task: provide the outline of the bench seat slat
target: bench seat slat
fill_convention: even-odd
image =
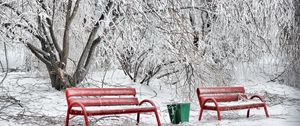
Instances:
[[[218,102],[218,106],[220,107],[227,106],[233,106],[240,105],[255,104],[260,104],[264,102],[262,102],[258,99],[245,99],[243,100],[236,101],[226,102]],[[212,102],[208,102],[204,105],[207,106],[214,106],[216,105]]]
[[[245,91],[244,87],[205,87],[203,88],[198,88],[200,92],[200,94],[217,94],[232,93],[245,93]]]
[[[242,94],[233,94],[229,95],[214,95],[204,96],[200,96],[203,98],[203,102],[205,98],[213,98],[218,102],[226,102],[237,101],[243,98],[246,98],[246,96]],[[211,102],[213,101],[208,101]]]
[[[250,104],[237,105],[227,106],[219,106],[219,110],[222,111],[236,110],[245,109],[255,108],[264,107],[265,105],[265,103],[254,103]],[[216,110],[218,109],[214,106],[204,106],[204,109],[211,110]]]
[[[138,99],[134,97],[135,98],[69,98],[69,101],[71,105],[74,102],[79,102],[86,106],[104,106],[121,105],[137,105],[138,103]],[[79,105],[74,105],[77,106]]]
[[[66,93],[67,97],[76,96],[116,96],[127,95],[131,95],[135,96],[136,95],[136,91],[135,88],[103,88],[67,88]]]
[[[115,109],[110,109],[94,110],[88,110],[87,108],[87,112],[86,110],[88,116],[102,115],[113,114],[124,114],[133,113],[148,112],[152,112],[156,111],[156,107],[136,107],[138,108],[131,107],[133,108],[129,108]],[[83,115],[83,114],[82,110],[77,110],[79,109],[74,110],[74,109],[70,111],[71,114],[76,115]]]

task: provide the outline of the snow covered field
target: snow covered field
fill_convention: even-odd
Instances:
[[[32,73],[10,73],[0,88],[0,126],[42,126],[46,125],[51,126],[59,126],[64,125],[66,110],[67,107],[65,99],[65,95],[63,91],[57,91],[51,87],[50,82],[46,77],[41,77]],[[203,111],[204,113],[202,121],[198,121],[199,106],[196,97],[191,101],[190,121],[187,123],[179,124],[177,125],[190,126],[196,126],[200,125],[211,126],[219,125],[224,126],[241,126],[245,125],[254,126],[266,125],[275,126],[300,126],[300,90],[295,88],[275,83],[266,83],[266,81],[249,81],[233,85],[244,85],[247,93],[255,93],[264,96],[267,101],[270,118],[265,117],[263,109],[252,109],[250,118],[246,118],[246,114],[247,110],[221,112],[222,121],[218,121],[216,112]],[[125,77],[121,71],[109,71],[106,76],[103,86],[106,87],[135,87],[137,90],[139,99],[150,99],[154,101],[159,108],[160,119],[163,125],[167,126],[171,125],[167,110],[167,104],[179,101],[180,97],[175,92],[175,87],[163,84],[156,80],[152,81],[149,86],[131,83],[130,80]],[[121,125],[124,126],[131,126],[135,125],[136,114],[125,114],[123,115],[97,116],[93,117],[89,117],[92,125],[109,126]],[[88,76],[88,79],[85,84],[80,86],[89,87],[103,87],[101,82],[103,78],[101,73],[93,73]],[[155,117],[152,113],[141,114],[141,121],[140,126],[151,126],[156,125]],[[72,125],[84,125],[83,117],[73,117],[70,121]]]

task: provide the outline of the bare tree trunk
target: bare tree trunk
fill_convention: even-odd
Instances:
[[[295,33],[292,34],[292,42],[293,40],[295,50],[293,60],[294,61],[292,65],[294,67],[290,68],[293,70],[291,71],[294,77],[292,80],[292,85],[298,87],[300,87],[299,82],[300,84],[300,0],[296,0],[294,1],[295,13]],[[289,75],[288,77],[290,77]]]
[[[60,90],[66,87],[75,86],[77,86],[76,85],[70,75],[66,73],[65,69],[67,64],[67,60],[69,56],[69,35],[71,24],[78,10],[79,6],[80,0],[76,0],[76,1],[72,10],[72,0],[68,0],[68,2],[65,20],[65,25],[63,39],[63,50],[61,50],[57,42],[56,37],[54,33],[53,26],[53,19],[52,20],[48,18],[47,18],[45,22],[39,15],[38,17],[39,29],[40,35],[34,34],[36,33],[30,32],[40,41],[42,48],[41,50],[30,43],[27,43],[27,47],[31,50],[33,54],[45,64],[47,68],[49,76],[51,80],[51,84],[55,89]],[[38,2],[44,6],[45,6],[43,2],[42,1]],[[52,18],[55,18],[54,17],[54,11],[56,10],[53,10],[53,14]],[[55,4],[53,4],[53,8],[55,8]],[[58,53],[59,59],[57,56]],[[45,11],[47,11],[44,7]],[[55,3],[55,1],[52,2]]]
[[[73,76],[74,80],[74,81],[76,84],[82,82],[86,75],[89,70],[92,60],[93,62],[93,57],[96,47],[100,42],[102,38],[99,35],[96,39],[96,34],[98,30],[100,27],[100,22],[104,20],[105,15],[106,15],[111,11],[113,4],[112,0],[111,2],[110,0],[107,4],[103,13],[100,17],[98,21],[94,26],[91,33],[90,34],[88,40],[82,53],[75,72]],[[104,34],[106,35],[108,30],[107,29],[103,30],[105,31]],[[114,17],[115,21],[118,17]],[[110,27],[112,24],[111,22]]]
[[[77,14],[80,3],[81,0],[67,0],[67,3],[61,2],[67,8],[61,12],[66,13],[65,18],[64,29],[62,39],[62,47],[60,47],[55,30],[53,22],[56,16],[56,11],[57,0],[52,0],[52,7],[48,6],[50,2],[40,1],[31,1],[33,5],[39,7],[37,14],[37,22],[32,22],[25,17],[13,4],[9,4],[1,2],[0,1],[0,5],[9,9],[16,15],[20,17],[25,23],[21,24],[7,23],[4,25],[6,29],[10,29],[10,26],[19,27],[15,30],[21,29],[30,34],[40,43],[40,47],[37,46],[31,43],[26,43],[26,45],[31,52],[41,61],[46,65],[50,79],[51,79],[51,84],[55,89],[60,90],[66,87],[72,87],[83,81],[94,59],[93,56],[95,52],[97,45],[102,41],[102,37],[107,35],[110,31],[111,27],[113,26],[120,15],[120,10],[117,10],[119,7],[113,9],[114,5],[114,1],[108,0],[104,10],[99,18],[98,22],[94,26],[90,34],[84,49],[82,53],[79,61],[77,64],[75,72],[72,76],[66,72],[66,68],[70,50],[70,37],[72,22],[76,14]],[[103,32],[101,36],[97,35],[97,31],[102,26],[101,24],[107,15],[112,16],[112,20],[107,28],[103,28]],[[40,12],[45,12],[48,16],[45,16]],[[35,23],[37,25],[35,28]]]

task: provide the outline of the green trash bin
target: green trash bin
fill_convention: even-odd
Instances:
[[[171,123],[174,124],[179,124],[181,122],[188,122],[189,120],[190,103],[174,103],[176,104],[171,104],[167,105],[169,115]]]

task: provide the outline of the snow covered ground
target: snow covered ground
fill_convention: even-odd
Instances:
[[[66,110],[67,107],[65,99],[65,95],[63,91],[57,91],[51,87],[47,76],[41,77],[32,73],[10,73],[0,88],[0,126],[42,126],[46,125],[51,126],[59,126],[64,125]],[[200,121],[197,120],[199,111],[198,99],[194,98],[191,102],[190,121],[182,124],[177,124],[180,126],[199,126],[197,125],[212,126],[218,125],[225,126],[239,126],[243,125],[256,126],[265,125],[300,126],[300,90],[295,88],[275,83],[266,83],[266,81],[248,81],[238,85],[242,85],[246,87],[246,92],[251,94],[254,93],[264,96],[267,101],[270,118],[265,117],[263,109],[256,110],[256,109],[251,110],[251,114],[250,118],[246,118],[246,114],[247,110],[221,112],[222,121],[218,121],[216,112],[204,111],[203,119]],[[121,71],[109,71],[105,78],[105,85],[101,83],[103,77],[101,73],[96,73],[90,74],[85,84],[80,86],[89,87],[135,87],[137,90],[139,99],[152,99],[159,108],[159,114],[161,122],[165,126],[171,126],[166,105],[178,100],[178,96],[175,92],[175,87],[163,84],[156,80],[154,81],[148,86],[132,83],[125,77]],[[123,115],[116,115],[89,117],[92,125],[109,126],[113,126],[120,125],[131,126],[135,125],[136,114],[127,114]],[[140,126],[151,126],[156,125],[155,117],[152,113],[141,114],[141,121]],[[72,125],[84,125],[83,117],[75,117],[70,120]]]

